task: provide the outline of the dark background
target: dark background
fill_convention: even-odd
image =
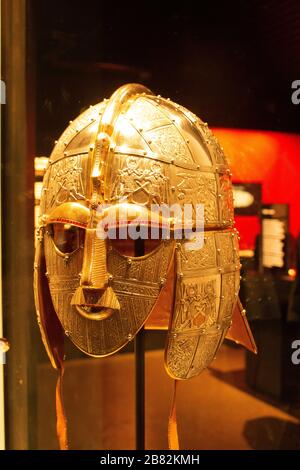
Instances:
[[[213,127],[224,127],[275,130],[299,132],[300,105],[296,106],[291,103],[291,82],[300,78],[300,0],[261,1],[255,0],[235,2],[222,1],[208,2],[185,1],[177,5],[174,1],[157,2],[142,1],[138,2],[90,0],[35,0],[34,9],[36,69],[37,111],[37,155],[49,155],[54,142],[72,119],[88,106],[108,97],[118,86],[127,82],[141,82],[157,93],[176,101],[192,110]]]

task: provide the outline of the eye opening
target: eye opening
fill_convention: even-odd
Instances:
[[[162,237],[161,230],[157,231],[155,239],[153,238],[153,234],[151,234],[151,229],[149,226],[147,229],[147,233],[141,230],[141,226],[136,226],[136,232],[140,235],[137,240],[131,239],[126,230],[127,236],[124,238],[124,232],[118,229],[114,232],[114,236],[109,236],[109,242],[112,247],[123,256],[134,257],[138,257],[147,255],[155,251],[162,242]],[[143,246],[143,253],[137,255],[137,250]]]
[[[69,223],[52,223],[47,226],[47,231],[51,238],[54,244],[56,250],[59,255],[64,256],[67,254],[71,255],[79,249],[84,247],[85,233],[85,229]]]
[[[111,246],[122,255],[132,257],[138,257],[146,255],[156,250],[160,244],[162,240],[144,240],[144,253],[140,255],[136,255],[136,241],[131,239],[114,239],[110,241]]]

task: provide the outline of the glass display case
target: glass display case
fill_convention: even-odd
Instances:
[[[70,450],[167,449],[174,426],[173,378],[178,379],[176,402],[180,448],[216,450],[300,449],[299,374],[297,347],[300,334],[297,299],[299,279],[295,241],[300,231],[299,162],[300,151],[299,106],[291,101],[291,84],[300,73],[297,46],[300,39],[300,10],[297,1],[269,2],[252,1],[242,5],[202,5],[201,16],[193,5],[160,5],[159,11],[151,5],[117,4],[91,0],[88,6],[81,1],[2,0],[2,85],[1,123],[2,129],[1,154],[1,256],[2,310],[0,316],[0,448],[11,450],[59,450],[57,435],[63,436],[67,417]],[[119,205],[119,197],[132,196],[129,202],[145,209],[150,202],[204,203],[205,244],[202,252],[185,255],[172,243],[126,244],[118,240],[99,252],[107,264],[104,274],[91,254],[71,273],[77,284],[68,292],[70,278],[62,270],[73,264],[69,254],[87,246],[87,229],[94,230],[96,182],[98,158],[105,169],[105,198]],[[42,295],[48,321],[36,319],[32,272],[39,270],[45,259],[33,257],[41,236],[48,239],[48,267],[61,269],[57,289]],[[99,323],[89,330],[90,315],[100,314],[97,308],[118,311],[128,302],[128,312],[118,331],[124,340],[115,341],[115,327],[102,330]],[[270,210],[284,209],[285,254],[279,229],[276,247],[284,259],[280,266],[266,256],[276,228],[270,221]],[[169,292],[156,305],[156,320],[147,324],[139,294],[151,310],[161,290]],[[82,299],[89,287],[99,288],[104,305]],[[64,352],[56,341],[47,348],[49,337],[57,325],[64,338]],[[231,179],[236,200],[236,223],[234,227]],[[176,268],[169,269],[165,260],[176,256]],[[136,91],[116,92],[128,82]],[[70,212],[55,211],[65,203],[70,203]],[[258,355],[244,352],[244,344],[254,351],[258,345]],[[61,372],[58,379],[46,353]],[[164,311],[175,311],[172,322]],[[43,276],[53,279],[43,264]],[[44,194],[48,193],[56,202],[51,204]],[[56,165],[56,158],[71,165]],[[71,307],[67,312],[64,303],[66,297]],[[145,266],[135,262],[140,254]],[[67,199],[56,197],[67,190]],[[240,281],[241,304],[237,302]],[[155,263],[148,262],[154,252]],[[90,273],[96,269],[97,281]],[[170,375],[165,374],[164,360]]]

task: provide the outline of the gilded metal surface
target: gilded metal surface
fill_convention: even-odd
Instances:
[[[177,267],[176,296],[172,323],[169,331],[166,352],[166,368],[172,377],[183,379],[189,378],[199,374],[214,358],[230,326],[233,309],[237,300],[239,288],[239,273],[240,267],[238,254],[235,250],[238,235],[234,229],[218,231],[209,231],[205,233],[205,242],[203,248],[193,251],[186,251],[184,242],[177,244],[177,253],[176,257]]]
[[[95,239],[96,209],[98,204],[105,203],[117,205],[125,201],[146,211],[150,210],[152,204],[198,204],[204,204],[205,231],[206,241],[203,248],[193,252],[186,251],[184,239],[177,244],[175,300],[166,350],[166,367],[171,376],[182,379],[196,375],[213,360],[229,326],[239,287],[239,267],[237,235],[233,228],[233,210],[230,172],[222,149],[206,124],[185,108],[171,101],[152,95],[150,91],[138,85],[127,85],[116,91],[111,99],[91,107],[71,123],[55,145],[44,179],[40,206],[39,233],[41,253],[37,253],[36,265],[40,266],[40,258],[45,255],[47,273],[40,273],[48,280],[53,306],[65,332],[78,348],[91,355],[102,356],[115,352],[132,339],[148,318],[153,308],[159,305],[160,293],[174,252],[175,240],[161,242],[155,250],[145,257],[129,258],[119,253],[106,242],[97,244]],[[82,231],[90,231],[84,243],[71,253],[62,253],[56,248],[51,230],[53,224],[71,225]],[[37,311],[40,307],[39,284],[37,275],[35,284]],[[52,348],[41,324],[42,335],[50,357]]]
[[[79,273],[81,272],[83,260],[83,250],[71,257],[66,264],[64,259],[56,255],[49,235],[45,235],[45,254],[47,262],[47,273],[54,307],[66,333],[78,348],[90,355],[97,356],[104,356],[115,352],[132,340],[147,318],[158,297],[161,288],[160,279],[165,277],[173,250],[172,242],[162,243],[158,249],[144,258],[129,258],[120,254],[113,249],[109,250],[108,263],[108,270],[113,276],[112,286],[120,303],[120,310],[115,310],[111,316],[100,321],[86,318],[79,314],[76,308],[71,302],[74,294],[80,283]]]

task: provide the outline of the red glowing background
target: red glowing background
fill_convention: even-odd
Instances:
[[[285,203],[290,205],[290,231],[296,238],[300,231],[300,134],[289,134],[276,132],[215,128],[213,131],[223,147],[233,173],[233,182],[260,182],[262,186],[262,203]],[[255,236],[259,230],[259,222],[252,217],[237,217],[236,224],[241,233],[241,249],[253,248]]]

